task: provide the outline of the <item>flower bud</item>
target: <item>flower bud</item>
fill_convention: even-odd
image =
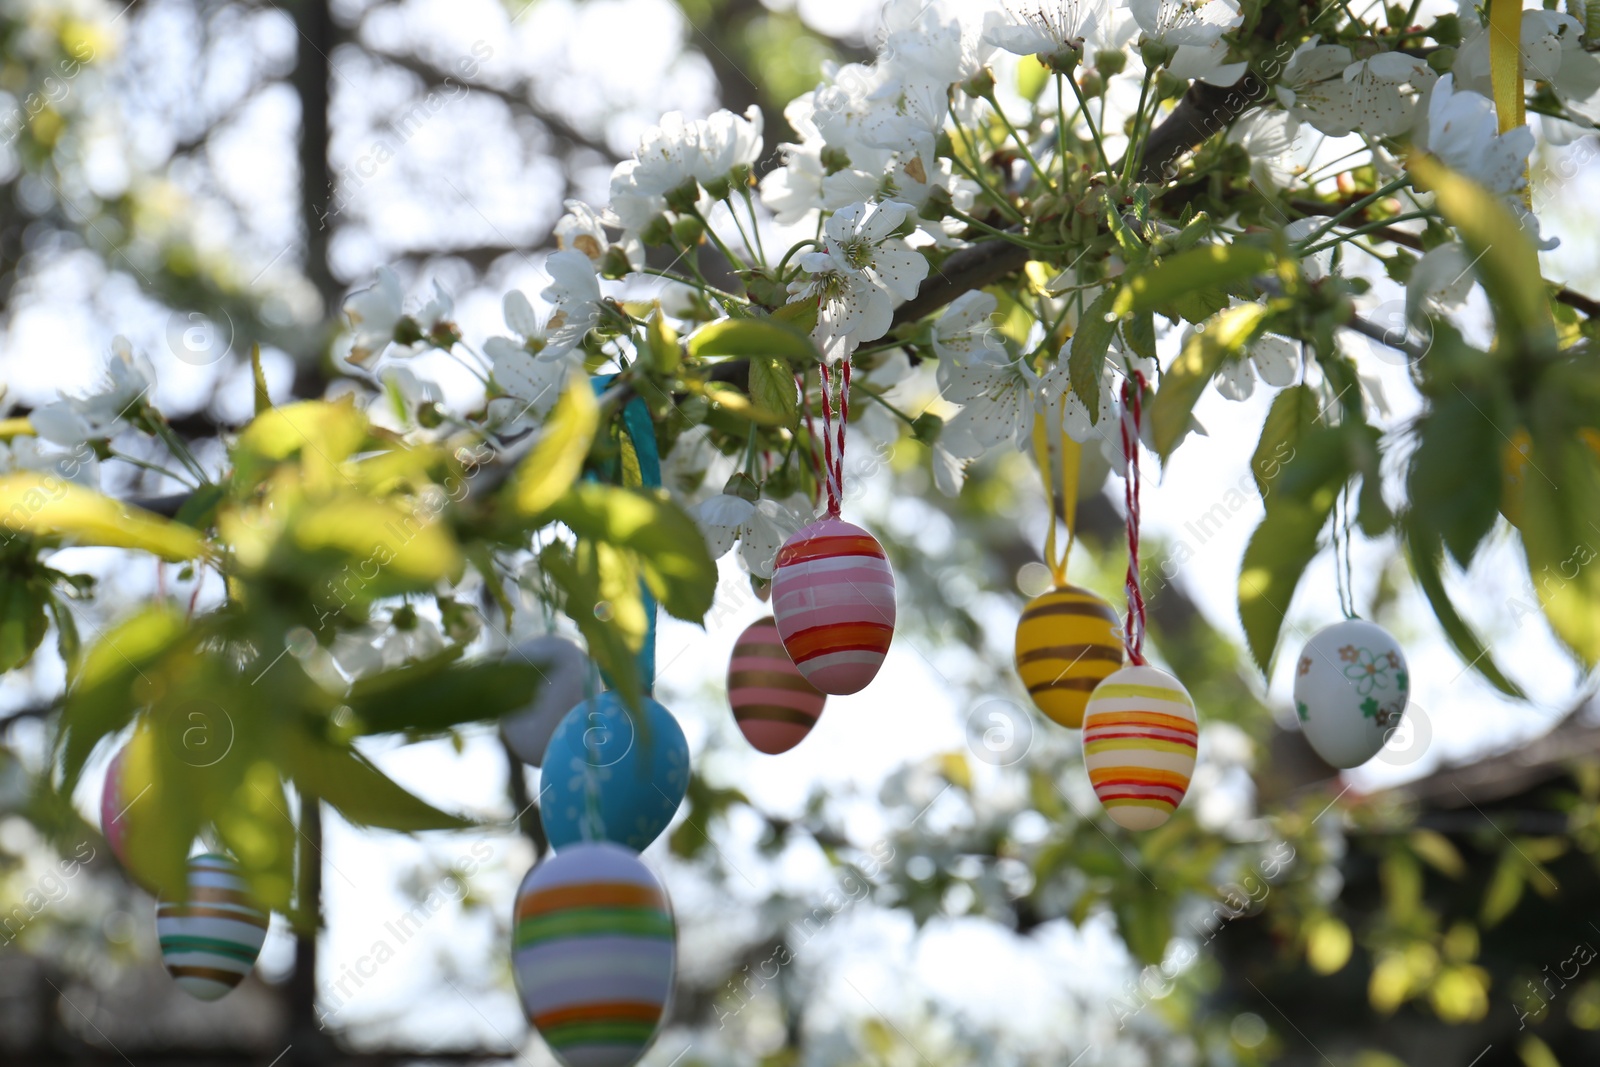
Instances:
[[[657,215],[643,229],[640,234],[641,242],[647,246],[660,246],[669,243],[672,235],[671,224],[664,215]]]
[[[699,187],[695,179],[691,178],[686,180],[678,186],[666,192],[665,197],[668,208],[674,212],[681,215],[690,213],[694,210],[699,198]]]
[[[614,245],[608,248],[600,262],[600,272],[602,276],[611,279],[619,279],[632,272],[633,268],[622,248]]]
[[[914,420],[912,427],[912,433],[914,438],[921,443],[930,447],[940,438],[944,425],[943,420],[931,412],[925,412]]]
[[[1096,52],[1094,59],[1094,67],[1103,76],[1108,78],[1120,73],[1126,68],[1127,58],[1126,52],[1120,49]]]
[[[759,500],[761,495],[760,486],[747,474],[741,471],[734,474],[725,485],[724,494],[739,497],[753,503]]]
[[[1146,37],[1141,39],[1138,45],[1138,50],[1147,69],[1155,69],[1165,67],[1171,62],[1176,50],[1171,46],[1161,41]]]
[[[996,83],[993,73],[988,67],[984,67],[961,85],[963,92],[970,97],[984,99],[991,97]]]
[[[1098,70],[1090,68],[1084,71],[1078,78],[1078,83],[1085,96],[1091,98],[1096,97],[1105,91],[1106,85],[1105,79]]]
[[[681,245],[685,247],[691,247],[697,245],[704,236],[705,226],[698,217],[685,215],[674,221],[671,228],[674,239]]]
[[[731,188],[730,178],[725,175],[707,181],[704,187],[707,193],[715,200],[724,200],[729,196]]]
[[[392,338],[395,343],[408,346],[413,345],[425,339],[425,335],[417,321],[411,315],[403,315],[396,321]]]
[[[820,160],[823,164],[827,174],[831,175],[847,169],[851,163],[846,152],[834,146],[825,146],[820,154]]]
[[[418,406],[416,414],[417,421],[420,426],[430,429],[439,427],[443,422],[443,416],[437,405],[431,401],[425,401]]]
[[[944,218],[953,204],[950,194],[946,189],[940,186],[934,186],[930,190],[926,201],[918,213],[921,218],[932,221],[937,221]]]

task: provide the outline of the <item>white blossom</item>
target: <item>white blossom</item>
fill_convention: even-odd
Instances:
[[[981,290],[973,290],[963,294],[949,304],[934,327],[932,345],[941,362],[965,363],[977,359],[992,361],[1003,357],[1003,343],[992,320],[998,305],[996,296]]]
[[[1229,400],[1241,401],[1252,395],[1257,377],[1270,386],[1281,389],[1294,383],[1300,364],[1299,344],[1288,338],[1273,334],[1263,334],[1251,343],[1244,354],[1225,362],[1219,370],[1216,380],[1216,389]]]
[[[1129,7],[1136,21],[1147,37],[1172,46],[1190,46],[1209,47],[1225,32],[1239,25],[1243,16],[1234,0],[1129,0]]]
[[[575,251],[560,251],[549,256],[543,265],[553,281],[540,294],[555,307],[547,324],[550,347],[558,351],[576,349],[600,320],[603,300],[593,263],[583,253]]]
[[[1109,4],[1102,0],[1008,0],[999,11],[989,11],[985,18],[983,40],[1002,50],[1018,55],[1054,56],[1060,53],[1080,51],[1087,37],[1095,34],[1102,21],[1109,19]]]
[[[1438,77],[1424,60],[1397,52],[1383,52],[1358,62],[1351,62],[1351,52],[1343,46],[1315,44],[1315,37],[1297,49],[1277,89],[1279,100],[1297,117],[1329,136],[1342,136],[1358,130],[1371,137],[1395,136],[1411,128],[1421,93],[1425,93]]]
[[[1471,259],[1462,243],[1449,241],[1426,252],[1413,267],[1406,286],[1406,314],[1409,321],[1420,324],[1427,315],[1461,307],[1465,302],[1475,281]]]
[[[1428,108],[1425,147],[1451,168],[1477,181],[1494,193],[1509,194],[1523,188],[1525,163],[1534,146],[1534,135],[1526,124],[1500,134],[1493,102],[1489,98],[1470,91],[1454,91],[1453,75],[1447,74],[1434,85]]]
[[[803,519],[779,501],[763,498],[753,502],[729,493],[720,493],[707,498],[696,511],[696,518],[713,558],[719,558],[727,553],[736,541],[740,542],[742,558],[750,572],[759,578],[771,578],[776,553],[787,539],[802,527]]]
[[[835,213],[824,226],[824,249],[799,256],[799,266],[813,277],[811,281],[790,283],[791,294],[820,299],[826,334],[833,337],[851,336],[856,342],[878,339],[889,330],[896,298],[903,300],[914,297],[929,268],[926,259],[895,234],[911,211],[910,206],[893,200],[872,204],[856,203]]]
[[[1039,378],[1024,359],[1011,359],[1003,350],[997,353],[985,349],[980,358],[964,362],[940,362],[937,375],[942,397],[949,402],[962,405],[961,409],[945,426],[938,442],[953,456],[962,459],[975,459],[999,444],[1008,442],[1019,448],[1025,448],[1030,440],[1035,406],[1034,392]]]
[[[112,340],[112,351],[103,376],[89,392],[79,395],[59,394],[60,400],[38,407],[29,418],[37,436],[54,444],[77,445],[85,441],[107,438],[118,432],[148,404],[147,397],[155,382],[155,370],[146,356],[135,352],[126,337],[119,335]]]
[[[491,426],[498,432],[508,434],[541,423],[563,391],[569,379],[582,371],[582,357],[573,347],[550,346],[546,333],[546,328],[523,293],[513,290],[503,298],[505,322],[518,337],[491,337],[484,342],[484,351],[491,361],[493,380],[506,395],[492,399],[488,406]]]

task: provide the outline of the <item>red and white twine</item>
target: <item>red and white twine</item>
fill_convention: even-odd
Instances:
[[[1125,504],[1128,547],[1128,566],[1125,579],[1127,609],[1124,620],[1124,639],[1129,659],[1135,665],[1144,665],[1142,648],[1146,625],[1145,605],[1140,585],[1139,539],[1140,509],[1140,483],[1139,452],[1142,416],[1141,405],[1145,381],[1141,373],[1135,369],[1130,380],[1124,383],[1122,392],[1123,410],[1120,425],[1122,445],[1125,462]]]

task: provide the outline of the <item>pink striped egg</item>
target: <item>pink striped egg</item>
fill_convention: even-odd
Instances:
[[[800,673],[786,651],[772,616],[756,621],[741,634],[734,646],[727,679],[728,699],[740,731],[754,748],[766,754],[778,754],[791,749],[807,736],[823,710],[826,698]]]
[[[852,694],[865,688],[878,673],[892,640],[896,612],[894,577],[882,546],[865,529],[835,518],[824,518],[800,530],[779,549],[771,585],[775,621],[785,649],[802,675],[816,688],[826,694]]]

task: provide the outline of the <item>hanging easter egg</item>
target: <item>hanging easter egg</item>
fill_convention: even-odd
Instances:
[[[562,1063],[572,1067],[631,1067],[647,1050],[663,1020],[672,988],[675,966],[675,924],[665,890],[637,856],[612,842],[580,843],[539,863],[524,877],[515,902],[512,951],[515,981],[526,1015]]]
[[[727,680],[728,699],[740,731],[754,748],[769,755],[788,751],[805,738],[821,714],[827,697],[804,678],[785,650],[774,620],[769,616],[750,625],[734,644]]]
[[[1024,609],[1016,631],[1015,660],[1019,674],[1036,706],[1055,723],[1074,729],[1082,726],[1085,708],[1095,687],[1123,664],[1123,643],[1118,616],[1111,605],[1087,590],[1065,584],[1034,598]]]
[[[160,900],[157,907],[157,931],[163,963],[178,985],[191,995],[203,1001],[216,1001],[234,988],[251,970],[264,942],[270,916],[254,904],[236,862],[219,854],[205,854],[189,859],[186,901]]]
[[[642,852],[668,825],[686,794],[689,772],[688,746],[680,725],[666,708],[650,698],[643,699],[643,723],[636,723],[617,694],[607,691],[570,709],[555,729],[545,754],[540,795],[542,823],[551,846],[558,850],[588,839],[608,840]]]
[[[866,530],[835,518],[826,518],[801,529],[781,547],[776,557],[772,584],[774,616],[784,648],[803,676],[822,693],[852,694],[866,687],[877,674],[891,643],[896,615],[894,577],[881,544]]]
[[[126,744],[116,754],[108,766],[102,790],[100,816],[102,833],[115,857],[126,867],[127,863],[126,847],[130,829],[128,818],[137,796],[127,788],[129,782],[125,767],[128,750]]]
[[[1389,733],[1399,725],[1409,699],[1409,672],[1400,645],[1387,631],[1372,623],[1355,619],[1342,621],[1321,629],[1307,642],[1297,663],[1294,685],[1295,706],[1305,737],[1320,757],[1336,768],[1353,768],[1367,761],[1381,749]]]
[[[540,765],[552,733],[565,714],[585,698],[590,668],[589,658],[578,645],[562,637],[546,635],[520,643],[507,653],[508,662],[533,664],[542,674],[541,681],[530,702],[523,708],[503,718],[500,725],[505,741],[517,758],[532,766]]]
[[[1091,694],[1083,721],[1083,741],[1086,766],[1094,791],[1114,823],[1132,830],[1152,829],[1165,823],[1183,799],[1193,774],[1198,737],[1197,718],[1192,698],[1177,679],[1152,665],[1133,665],[1111,673]]]

